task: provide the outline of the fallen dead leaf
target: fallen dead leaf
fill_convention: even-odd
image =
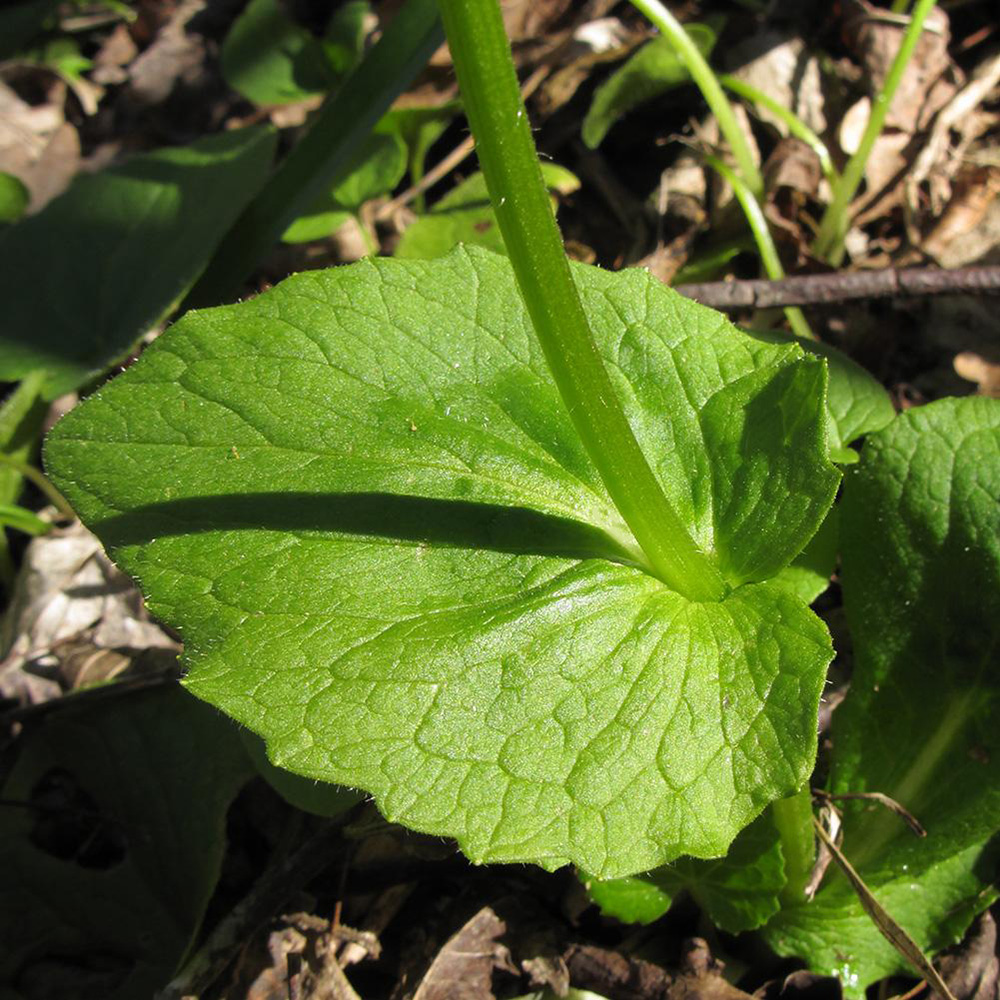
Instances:
[[[713,958],[706,942],[700,938],[691,938],[685,942],[679,970],[675,976],[658,965],[639,959],[630,958],[618,952],[587,945],[571,945],[565,955],[572,985],[579,989],[587,989],[620,1000],[749,1000],[750,995],[731,985],[721,974],[724,966]]]
[[[982,110],[981,105],[1000,82],[1000,53],[995,53],[981,62],[972,73],[969,82],[936,117],[928,139],[906,180],[905,199],[911,240],[918,242],[915,236],[919,226],[919,194],[922,185],[927,184],[927,214],[935,218],[951,196],[951,180],[964,164],[971,144],[997,123],[997,115]],[[988,166],[987,161],[978,165]]]
[[[128,78],[127,66],[135,59],[138,53],[138,48],[126,24],[121,23],[105,39],[93,60],[94,67],[90,75],[95,83],[106,86],[124,83]]]
[[[0,170],[17,176],[30,192],[29,213],[37,212],[49,201],[64,190],[78,170],[80,161],[80,141],[75,127],[64,119],[63,108],[67,88],[62,81],[53,78],[48,88],[44,102],[34,105],[25,101],[10,87],[0,80]]]
[[[1000,990],[1000,958],[998,954],[998,937],[996,923],[991,913],[987,910],[975,922],[962,943],[940,958],[939,967],[943,978],[957,1000],[995,1000]],[[931,992],[927,1000],[941,1000],[937,993]]]
[[[837,977],[821,975],[804,970],[800,970],[790,974],[782,979],[769,982],[752,994],[758,1000],[843,1000],[843,991],[841,983]]]
[[[820,161],[814,150],[805,143],[793,137],[786,137],[779,142],[764,164],[763,173],[767,191],[774,192],[781,188],[787,188],[807,197],[814,198],[818,194],[822,173]]]
[[[733,76],[752,86],[795,114],[802,121],[820,135],[827,129],[827,119],[819,60],[809,50],[801,37],[776,30],[764,30],[732,48],[727,55],[727,64],[737,67],[731,71]],[[775,128],[781,137],[789,135],[787,123],[764,107],[755,108],[755,113]]]
[[[967,351],[957,354],[953,360],[953,365],[956,372],[960,377],[977,385],[979,394],[993,398],[1000,398],[1000,363],[990,361],[975,352]]]
[[[120,673],[129,665],[120,661],[121,651],[159,649],[174,654],[181,646],[147,616],[140,594],[132,582],[108,560],[96,538],[76,523],[32,540],[27,549],[12,598],[3,621],[2,638],[3,659],[0,663],[0,694],[28,705],[51,699],[78,684]]]
[[[202,72],[206,57],[205,41],[201,35],[187,30],[189,22],[206,7],[206,0],[184,0],[173,11],[169,19],[160,29],[153,43],[132,62],[129,73],[128,94],[139,104],[156,104],[166,100],[178,82],[198,75]]]
[[[957,175],[953,184],[953,195],[945,210],[926,237],[920,242],[920,249],[943,266],[958,267],[977,260],[986,252],[1000,246],[1000,233],[994,231],[987,236],[987,245],[983,246],[983,240],[967,239],[974,233],[983,228],[991,209],[998,205],[997,199],[1000,194],[1000,167],[968,167]],[[949,249],[957,243],[956,253],[949,254]]]
[[[447,941],[434,959],[413,996],[413,1000],[493,1000],[492,981],[494,969],[501,969],[517,975],[518,971],[511,961],[509,950],[497,940],[506,932],[506,925],[490,907],[484,907]]]
[[[886,127],[912,134],[927,126],[932,116],[951,99],[957,89],[954,81],[960,78],[960,72],[949,57],[950,26],[947,13],[940,7],[934,7],[925,19],[923,30],[901,80],[886,118]],[[896,15],[865,0],[843,0],[844,32],[849,46],[862,67],[871,98],[881,92],[902,42],[909,20],[908,16]]]
[[[666,970],[652,963],[639,959],[629,958],[618,952],[590,945],[572,944],[564,956],[573,986],[578,989],[590,990],[622,1000],[663,1000],[667,997],[673,979]]]

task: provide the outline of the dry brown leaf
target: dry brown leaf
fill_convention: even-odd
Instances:
[[[98,656],[103,651],[161,649],[174,653],[180,645],[149,619],[134,583],[109,562],[97,539],[76,522],[69,527],[32,540],[27,549],[12,599],[4,617],[2,639],[3,659],[0,663],[0,694],[28,705],[48,700],[82,680],[92,680],[119,673],[125,666],[114,656]]]
[[[996,214],[997,199],[1000,194],[1000,167],[969,167],[958,174],[954,181],[952,198],[944,212],[920,246],[922,251],[947,267],[959,267],[977,260],[990,251],[1000,249],[1000,233],[995,228],[991,233],[984,225],[992,208]],[[970,238],[976,231],[986,229],[986,240]],[[950,254],[948,249],[954,246],[956,251]]]
[[[961,944],[940,958],[939,964],[941,973],[950,990],[958,1000],[994,1000],[1000,992],[1000,959],[998,955],[998,937],[996,923],[991,913],[987,911],[977,919]],[[943,1000],[936,993],[931,992],[926,1000]]]
[[[573,6],[573,0],[501,0],[501,4],[504,22],[508,37],[512,42],[535,39],[550,32],[560,20]]]
[[[773,192],[781,188],[788,188],[804,196],[812,198],[817,195],[822,177],[822,170],[819,158],[813,149],[800,140],[793,137],[786,137],[779,142],[764,164],[763,173],[767,190]]]
[[[951,180],[962,166],[970,145],[997,123],[997,116],[982,110],[980,105],[1000,82],[1000,53],[995,53],[981,62],[974,70],[968,83],[939,114],[935,120],[928,140],[914,164],[906,181],[905,202],[910,219],[909,224],[912,241],[917,242],[919,191],[924,182],[928,185],[928,212],[932,217],[938,215],[951,196]],[[989,150],[985,150],[987,158],[981,165],[987,166]]]
[[[447,941],[434,959],[414,995],[413,1000],[494,1000],[492,981],[494,969],[502,969],[517,975],[519,970],[512,963],[508,949],[497,941],[506,931],[506,925],[490,907],[484,907]]]
[[[207,0],[183,0],[172,13],[169,19],[160,29],[153,43],[132,62],[129,73],[128,94],[140,104],[158,104],[168,97],[178,81],[192,79],[202,72],[206,58],[205,41],[200,34],[188,30],[188,23],[206,7]]]
[[[95,83],[106,86],[123,83],[129,78],[125,68],[138,54],[138,48],[127,25],[121,22],[105,39],[93,60],[94,65],[90,76]]]
[[[661,967],[640,959],[630,958],[618,952],[586,945],[572,945],[567,951],[565,957],[573,987],[587,989],[621,1000],[749,1000],[750,995],[731,985],[722,975],[723,965],[713,958],[706,942],[698,937],[685,941],[679,972],[674,976]]]
[[[548,988],[559,997],[566,997],[570,984],[570,978],[569,971],[564,958],[558,955],[554,956],[543,955],[522,961],[521,966],[524,972],[529,976],[530,984],[533,989]]]
[[[15,175],[25,184],[30,194],[29,213],[36,212],[67,187],[79,168],[80,156],[80,141],[75,127],[64,120],[63,109],[67,86],[56,79],[49,88],[44,103],[32,106],[0,80],[0,170]]]
[[[733,76],[752,86],[794,113],[802,121],[819,134],[828,127],[819,61],[808,49],[800,37],[775,30],[766,30],[757,33],[731,50],[726,58],[729,65],[739,67],[731,71]],[[757,107],[754,112],[774,127],[782,137],[789,134],[787,124],[780,118],[763,107]]]
[[[755,991],[754,996],[758,1000],[842,1000],[843,994],[842,984],[837,977],[821,975],[804,970],[800,970],[790,974],[783,979],[772,981]]]
[[[953,360],[953,365],[956,373],[962,378],[977,385],[979,394],[993,398],[1000,398],[1000,363],[991,361],[972,351],[958,353]]]
[[[934,114],[949,101],[957,89],[954,82],[959,73],[948,53],[950,35],[948,15],[941,7],[934,7],[925,20],[923,30],[896,93],[886,119],[886,127],[912,134],[926,126]],[[865,0],[844,0],[845,28],[848,43],[862,68],[872,98],[881,91],[902,42],[910,18],[891,13]]]
[[[618,952],[589,945],[571,945],[565,955],[572,985],[579,989],[587,989],[621,1000],[660,1000],[667,997],[672,981],[670,974],[658,965],[639,959],[629,958]]]

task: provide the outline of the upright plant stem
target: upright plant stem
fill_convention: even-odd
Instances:
[[[805,903],[805,889],[810,877],[816,854],[811,792],[807,785],[791,797],[773,802],[771,806],[772,818],[779,834],[784,860],[786,883],[782,893],[783,901],[790,906]]]
[[[651,570],[674,589],[694,600],[718,600],[727,588],[714,564],[697,548],[665,496],[630,427],[594,341],[568,264],[539,166],[497,0],[440,0],[439,6],[480,161],[515,276],[551,372],[573,422],[612,499],[635,538]]]
[[[732,187],[751,229],[766,274],[772,280],[779,280],[785,277],[785,273],[769,230],[766,219],[759,203],[739,176],[730,168],[715,157],[708,156],[707,161]],[[817,339],[801,310],[796,307],[786,307],[784,311],[793,332],[798,336],[813,340]]]
[[[816,253],[837,267],[842,262],[844,251],[844,237],[848,229],[850,205],[861,182],[866,165],[875,143],[882,130],[890,106],[917,44],[927,17],[937,0],[917,0],[900,48],[891,66],[882,90],[874,100],[868,123],[858,148],[847,164],[834,188],[833,197],[822,218],[814,249]]]
[[[755,196],[763,194],[763,181],[746,138],[736,118],[733,108],[714,73],[683,27],[659,0],[631,0],[632,4],[645,15],[670,42],[690,73],[713,113],[736,161],[741,176]]]

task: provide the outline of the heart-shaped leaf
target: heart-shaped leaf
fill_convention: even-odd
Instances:
[[[839,477],[825,455],[825,366],[796,347],[761,344],[638,272],[612,274],[581,266],[574,271],[616,392],[666,494],[700,547],[714,558],[732,590],[721,603],[692,603],[653,577],[591,464],[546,368],[506,259],[471,247],[432,262],[378,260],[295,277],[249,303],[190,315],[157,341],[140,362],[63,420],[47,441],[51,474],[127,570],[140,579],[156,612],[181,630],[187,645],[188,687],[265,737],[272,761],[302,775],[368,789],[389,818],[456,839],[473,860],[530,860],[551,867],[572,861],[601,878],[629,874],[685,854],[716,857],[767,802],[798,789],[814,764],[817,704],[831,650],[826,629],[798,598],[764,581],[792,561],[828,512]]]

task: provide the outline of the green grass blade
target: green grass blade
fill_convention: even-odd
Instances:
[[[747,220],[756,244],[766,274],[772,280],[778,280],[786,276],[759,202],[747,185],[743,181],[730,167],[714,156],[707,156],[706,160],[732,187]],[[788,307],[783,310],[793,331],[798,336],[813,340],[817,339],[800,308]]]
[[[644,14],[673,45],[686,66],[717,120],[721,131],[729,145],[745,183],[756,196],[763,192],[763,180],[748,143],[716,75],[682,26],[659,0],[632,0],[633,5]]]
[[[869,120],[858,149],[848,162],[834,190],[833,197],[822,218],[814,249],[817,254],[836,267],[842,262],[844,253],[844,237],[849,226],[849,208],[864,175],[866,165],[875,143],[882,130],[890,106],[920,37],[924,23],[936,0],[918,0],[898,52],[891,66],[883,88],[873,103]]]
[[[793,112],[757,88],[731,75],[725,75],[719,78],[723,86],[747,100],[768,110],[786,125],[791,135],[808,145],[818,157],[824,175],[832,186],[839,176],[827,147],[820,137]]]

